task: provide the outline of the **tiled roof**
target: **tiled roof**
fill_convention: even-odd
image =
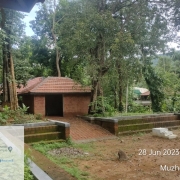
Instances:
[[[27,81],[27,85],[25,86],[21,85],[21,88],[17,88],[17,93],[27,93],[32,89],[37,86],[40,82],[42,82],[44,78],[40,77],[36,77],[36,78],[31,79]]]
[[[18,90],[17,89],[18,94],[31,93],[78,93],[89,92],[92,90],[88,87],[84,87],[78,83],[69,78],[63,77],[49,77],[45,78],[39,77],[30,80],[27,82],[27,86]]]
[[[150,91],[149,91],[142,93],[141,96],[146,96],[150,95]]]

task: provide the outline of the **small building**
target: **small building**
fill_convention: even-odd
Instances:
[[[37,77],[28,81],[26,86],[19,89],[17,89],[18,96],[21,96],[22,101],[25,105],[29,107],[28,112],[31,113],[36,114],[40,114],[44,116],[61,116],[63,117],[68,116],[83,115],[88,114],[88,109],[90,102],[90,95],[91,89],[88,87],[84,87],[78,83],[69,78],[63,77],[49,77],[45,78],[41,77]]]
[[[134,102],[138,104],[140,104],[144,106],[150,106],[151,104],[150,95],[150,91],[148,89],[144,88],[134,87],[133,90],[133,94],[135,102],[134,100]]]

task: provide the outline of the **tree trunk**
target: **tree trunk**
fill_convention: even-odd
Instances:
[[[109,68],[105,63],[105,58],[106,54],[105,43],[104,38],[102,33],[99,33],[97,37],[99,39],[95,48],[90,50],[91,56],[97,66],[97,70],[96,68],[97,74],[96,79],[93,78],[92,84],[91,99],[91,104],[90,104],[88,113],[92,113],[98,110],[98,113],[104,113],[105,111],[104,105],[103,90],[101,83],[102,82],[102,78],[108,70]],[[106,0],[102,0],[97,2],[97,8],[100,13],[105,10],[106,6]],[[100,100],[100,103],[99,101],[97,105],[97,100]]]
[[[12,99],[10,99],[11,105],[11,109],[16,110],[18,107],[18,101],[16,87],[16,83],[14,71],[14,65],[12,55],[10,52],[10,60],[9,58],[10,64],[10,71],[12,72],[10,72],[12,80],[11,84],[12,90],[10,90],[12,94]]]
[[[116,110],[118,106],[117,103],[117,92],[114,92],[114,107]]]
[[[125,111],[127,114],[128,110],[128,93],[129,95],[128,90],[128,83],[127,81],[126,94],[126,102]]]
[[[8,68],[7,64],[8,66],[8,60],[7,55],[6,51],[7,53],[7,47],[5,43],[4,42],[2,46],[3,48],[3,52],[2,50],[3,54],[3,103],[4,103],[8,102],[9,98],[9,92],[8,94],[9,90],[8,83],[6,78],[7,76]]]
[[[121,113],[123,110],[123,105],[122,100],[123,94],[122,79],[122,75],[121,66],[118,62],[118,67],[117,65],[118,69],[119,81],[119,94],[118,92],[119,100],[119,108],[118,108]]]
[[[11,110],[16,110],[18,107],[18,102],[16,90],[16,84],[14,72],[14,68],[12,56],[11,50],[11,46],[10,37],[7,37],[5,39],[4,37],[3,46],[2,44],[3,50],[2,49],[3,55],[3,104],[6,105],[10,106]],[[5,26],[6,19],[4,10],[2,8],[1,10],[1,14],[2,18],[1,27],[6,33],[7,36],[10,36],[11,34],[11,30],[6,27]]]
[[[52,29],[51,30],[54,41],[55,48],[56,52],[56,62],[57,76],[60,77],[61,77],[61,73],[59,65],[60,57],[60,53],[57,46],[57,38],[55,32],[55,26],[56,12],[56,0],[54,0],[54,9],[53,18],[53,22]]]
[[[97,94],[98,84],[98,80],[92,80],[92,84],[91,97],[91,102],[90,100],[91,103],[89,107],[88,114],[93,114],[95,111],[97,104],[95,103],[97,100]]]

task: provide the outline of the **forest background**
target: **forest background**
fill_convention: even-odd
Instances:
[[[72,1],[64,0],[47,0],[44,4],[39,5],[39,9],[36,14],[35,20],[31,21],[30,23],[35,35],[31,36],[25,36],[25,25],[23,21],[24,14],[6,9],[0,9],[0,50],[0,79],[4,94],[2,102],[10,102],[14,100],[16,92],[11,90],[13,86],[24,84],[25,85],[28,79],[40,76],[56,76],[69,77],[85,86],[91,86],[91,102],[89,108],[89,114],[111,115],[115,112],[122,112],[126,110],[133,112],[145,112],[150,110],[135,104],[133,98],[133,86],[146,87],[150,90],[150,96],[152,103],[151,108],[153,112],[165,112],[180,111],[180,52],[174,50],[168,47],[167,43],[172,41],[179,43],[177,33],[179,29],[180,21],[180,2],[176,0],[137,0],[76,0]],[[16,101],[10,104],[12,109],[16,107]]]

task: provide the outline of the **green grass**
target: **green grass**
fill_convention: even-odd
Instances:
[[[114,113],[110,116],[107,116],[109,115],[105,114],[105,116],[104,116],[100,114],[91,115],[87,115],[87,117],[114,117],[127,116],[140,116],[144,115],[157,114],[161,114],[159,113],[155,113],[151,111],[146,111],[148,112],[140,113],[132,113],[128,112],[128,113],[123,112],[123,113],[118,112]]]
[[[138,136],[143,136],[147,134],[144,132],[139,132],[133,135]]]
[[[49,154],[48,151],[59,148],[68,147],[72,147],[80,149],[84,151],[85,152],[90,151],[92,152],[94,148],[93,145],[93,143],[86,143],[76,144],[71,141],[71,139],[70,139],[65,142],[55,142],[48,144],[44,142],[37,143],[32,145],[34,149],[38,150],[52,161],[58,165],[73,176],[79,180],[90,180],[89,174],[86,172],[79,169],[77,164],[72,160],[74,159],[66,156],[54,156]]]
[[[122,113],[118,113],[114,115],[117,116],[138,116],[145,115],[154,114],[152,111],[151,112],[137,113],[128,113],[130,112],[126,113],[124,112]]]

